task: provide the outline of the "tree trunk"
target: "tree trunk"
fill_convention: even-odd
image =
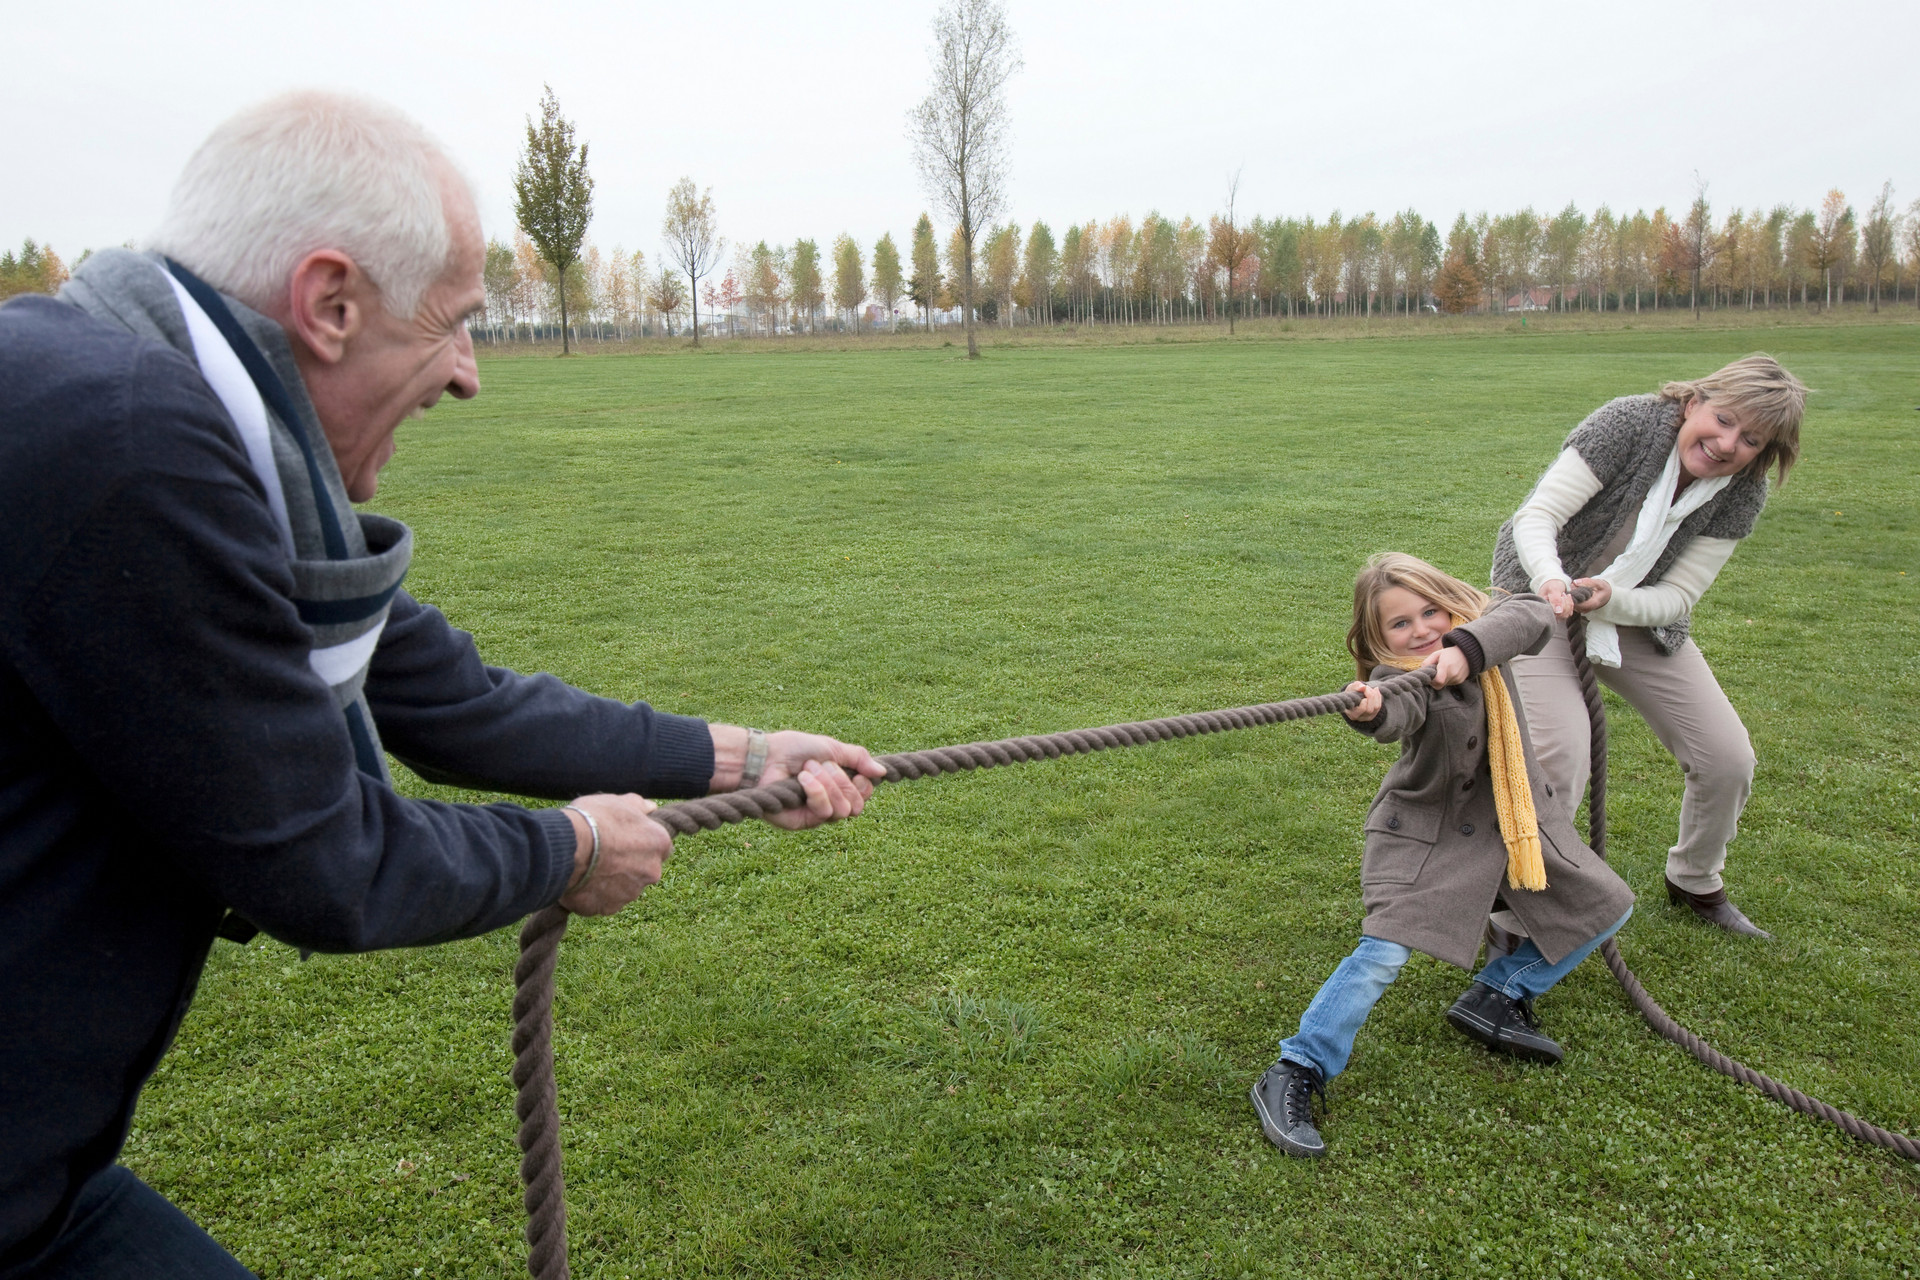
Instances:
[[[692,311],[693,329],[693,345],[697,347],[699,343],[697,280],[689,271],[689,298]]]
[[[563,349],[563,356],[570,354],[570,348],[568,340],[568,327],[567,304],[565,284],[565,270],[560,270],[559,295],[562,325]]]
[[[963,264],[963,319],[965,325],[969,360],[978,359],[979,355],[975,330],[974,307],[974,287],[973,256],[971,238],[963,234],[963,247],[965,251],[965,260]]]

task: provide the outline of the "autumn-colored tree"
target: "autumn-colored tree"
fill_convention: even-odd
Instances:
[[[1301,226],[1294,219],[1275,219],[1260,225],[1262,236],[1260,289],[1269,299],[1269,305],[1277,312],[1283,304],[1288,315],[1293,314],[1296,301],[1305,294],[1305,283],[1301,253]]]
[[[942,293],[942,284],[938,246],[929,216],[924,211],[916,224],[912,237],[911,252],[912,273],[907,282],[907,295],[913,303],[921,308],[923,324],[931,328],[931,311],[937,306]]]
[[[1802,311],[1808,307],[1809,277],[1816,270],[1812,265],[1813,243],[1817,233],[1817,215],[1811,210],[1802,210],[1794,215],[1786,230],[1784,258],[1789,307],[1791,307],[1793,289],[1798,286]]]
[[[867,295],[864,265],[859,247],[850,235],[843,233],[836,240],[833,247],[834,259],[834,278],[833,295],[836,308],[842,312],[851,314],[856,332],[859,328],[858,308]]]
[[[1343,219],[1336,209],[1325,223],[1315,226],[1311,218],[1307,219],[1304,230],[1311,243],[1303,238],[1303,250],[1307,250],[1310,273],[1309,281],[1316,307],[1324,315],[1332,315],[1344,265],[1341,256]]]
[[[687,302],[687,286],[681,282],[680,276],[669,270],[663,264],[653,283],[648,295],[649,306],[666,318],[666,332],[671,333],[674,317]]]
[[[734,270],[728,269],[715,292],[714,304],[717,309],[723,311],[727,315],[729,336],[734,334],[734,311],[744,300],[744,292]]]
[[[1007,126],[1004,86],[1021,65],[1003,9],[996,0],[949,0],[934,20],[933,83],[929,95],[910,115],[916,159],[930,193],[954,222],[963,246],[960,277],[969,359],[978,358],[975,324],[974,256],[980,232],[998,216],[1004,200]]]
[[[1902,239],[1906,264],[1916,277],[1916,308],[1920,308],[1920,199],[1916,199],[1909,207],[1904,218],[1904,231]],[[1898,301],[1896,289],[1896,306]]]
[[[1562,311],[1567,310],[1567,296],[1577,277],[1587,226],[1586,218],[1571,201],[1561,212],[1547,222],[1543,239],[1544,260],[1547,277],[1554,282],[1557,308]]]
[[[718,235],[710,188],[700,193],[690,177],[683,177],[669,192],[662,233],[680,270],[688,277],[688,294],[698,287],[699,280],[709,273],[725,251],[725,241]],[[693,346],[700,344],[697,299],[693,304]]]
[[[805,314],[809,333],[814,331],[817,312],[826,302],[818,246],[812,240],[796,240],[793,247],[788,276],[791,302],[796,311]]]
[[[903,279],[901,258],[889,232],[885,233],[875,245],[872,262],[872,292],[880,301],[889,318],[890,331],[897,332],[897,304],[903,293]]]
[[[650,309],[647,303],[648,276],[645,254],[637,249],[630,255],[628,274],[630,293],[630,310],[634,324],[644,331]]]
[[[1098,241],[1101,260],[1104,264],[1108,292],[1108,315],[1110,320],[1130,324],[1134,318],[1133,273],[1137,255],[1134,230],[1130,218],[1119,216],[1102,225]]]
[[[1036,221],[1031,228],[1025,245],[1021,282],[1028,307],[1035,323],[1050,325],[1053,321],[1053,287],[1058,257],[1053,235],[1045,222]]]
[[[1471,310],[1481,298],[1482,283],[1473,263],[1460,253],[1450,253],[1442,264],[1434,283],[1436,304],[1444,313],[1458,315]]]
[[[497,239],[490,239],[486,246],[483,268],[483,281],[487,325],[493,340],[497,341],[501,332],[515,321],[514,301],[518,283],[514,250]]]
[[[588,146],[584,141],[575,146],[575,126],[563,116],[550,86],[544,86],[539,123],[527,118],[525,147],[514,175],[515,220],[553,269],[550,283],[557,289],[564,354],[570,354],[566,281],[571,268],[579,261],[582,242],[592,214],[593,180],[587,170]]]
[[[1174,236],[1179,269],[1179,289],[1182,294],[1191,296],[1190,311],[1197,318],[1204,319],[1204,305],[1211,288],[1210,273],[1207,261],[1208,232],[1207,227],[1188,216],[1176,227]]]
[[[1060,279],[1062,290],[1067,295],[1067,308],[1070,321],[1077,324],[1083,316],[1081,310],[1089,268],[1090,246],[1085,232],[1079,225],[1070,225],[1062,238],[1060,258]]]
[[[1777,205],[1766,214],[1763,233],[1757,242],[1758,270],[1762,280],[1764,305],[1770,310],[1772,295],[1776,287],[1785,289],[1785,238],[1793,216],[1791,209],[1784,205]]]
[[[26,293],[55,294],[70,276],[62,260],[50,245],[41,245],[27,238],[18,257],[10,251],[0,254],[0,299]]]
[[[998,320],[1003,327],[1012,327],[1014,306],[1014,286],[1019,266],[1019,230],[1016,225],[995,227],[987,236],[983,257],[989,294],[996,306]]]
[[[1240,288],[1244,283],[1243,266],[1258,253],[1258,239],[1249,228],[1241,225],[1237,218],[1237,196],[1242,174],[1236,170],[1227,181],[1224,217],[1212,218],[1208,250],[1210,259],[1224,275],[1226,309],[1230,335],[1234,333],[1236,302]]]
[[[605,265],[603,257],[597,247],[589,243],[584,249],[581,256],[566,274],[566,299],[576,323],[594,324],[603,305]]]
[[[1702,275],[1710,266],[1715,248],[1710,205],[1706,197],[1706,183],[1696,176],[1695,197],[1684,220],[1675,224],[1676,240],[1673,264],[1689,283],[1689,304],[1696,320],[1699,313],[1699,298]]]
[[[1872,311],[1877,313],[1879,309],[1880,286],[1895,255],[1897,213],[1892,204],[1892,185],[1890,181],[1885,182],[1869,212],[1860,234],[1860,257]]]
[[[1140,260],[1137,272],[1143,292],[1151,304],[1157,321],[1164,324],[1173,323],[1177,302],[1185,299],[1185,274],[1178,227],[1157,212],[1150,212],[1143,221],[1139,236]]]
[[[967,282],[973,279],[974,263],[972,246],[961,228],[956,226],[950,235],[946,250],[946,270],[938,305],[944,310],[956,308],[971,309],[968,301]],[[967,325],[970,342],[973,320],[963,316],[963,323]]]
[[[1833,303],[1833,277],[1835,269],[1844,263],[1851,249],[1854,236],[1854,215],[1842,192],[1832,188],[1825,198],[1815,221],[1813,236],[1807,250],[1809,266],[1822,277],[1825,288],[1825,308],[1831,310]]]
[[[1376,277],[1374,268],[1383,240],[1376,216],[1369,212],[1360,217],[1349,220],[1343,227],[1341,235],[1341,254],[1343,270],[1343,286],[1349,314],[1357,310],[1369,315],[1371,310],[1371,288]]]
[[[1487,247],[1483,248],[1484,273],[1498,286],[1500,309],[1505,310],[1517,294],[1525,306],[1539,273],[1544,241],[1544,220],[1530,206],[1514,213],[1492,219]]]
[[[1210,221],[1208,256],[1211,263],[1223,276],[1224,300],[1230,335],[1234,333],[1236,304],[1240,288],[1245,284],[1243,266],[1258,253],[1258,239],[1249,228],[1241,226],[1237,219],[1237,196],[1241,175],[1237,170],[1227,181],[1224,216],[1215,216]]]
[[[744,302],[752,315],[765,320],[770,337],[778,331],[778,312],[785,300],[785,283],[782,255],[763,240],[755,244],[736,269],[741,273]]]

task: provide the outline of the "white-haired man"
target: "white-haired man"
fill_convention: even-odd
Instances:
[[[373,497],[401,421],[480,388],[466,321],[480,306],[483,247],[473,200],[457,170],[417,126],[378,104],[319,93],[273,100],[222,125],[187,165],[151,254],[112,251],[89,258],[58,299],[19,299],[0,310],[0,912],[0,970],[8,980],[8,1031],[0,1049],[0,1277],[247,1276],[247,1270],[116,1161],[140,1088],[180,1024],[213,937],[263,931],[309,950],[358,951],[475,936],[556,901],[582,913],[612,913],[657,881],[671,843],[639,795],[692,795],[797,775],[810,802],[784,825],[804,826],[858,813],[879,769],[864,749],[819,736],[710,725],[483,665],[469,638],[401,588],[412,544],[405,525],[352,507]],[[444,805],[397,796],[385,769],[388,750],[429,778],[574,801],[563,809]]]

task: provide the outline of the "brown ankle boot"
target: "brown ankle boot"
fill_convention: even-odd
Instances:
[[[1674,905],[1686,904],[1700,919],[1733,933],[1770,940],[1773,935],[1750,922],[1740,910],[1731,904],[1723,887],[1709,894],[1701,895],[1690,893],[1667,879],[1666,884],[1670,903]]]

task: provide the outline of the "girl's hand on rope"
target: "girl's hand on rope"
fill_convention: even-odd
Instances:
[[[843,743],[829,737],[794,731],[783,731],[769,735],[768,759],[761,776],[761,786],[788,777],[797,778],[807,796],[807,806],[772,815],[764,820],[787,829],[802,829],[859,814],[874,787],[870,779],[884,776],[885,770],[863,746]]]
[[[1384,699],[1377,687],[1358,681],[1346,685],[1345,692],[1362,691],[1363,695],[1361,702],[1356,706],[1344,710],[1343,714],[1351,720],[1358,722],[1370,721],[1378,716]]]
[[[1464,653],[1458,648],[1446,647],[1429,654],[1422,663],[1422,668],[1433,668],[1433,687],[1442,688],[1463,683],[1470,674],[1470,665]]]
[[[646,816],[657,807],[653,802],[634,794],[619,795],[601,794],[577,798],[570,807],[590,813],[598,830],[599,855],[597,865],[593,865],[595,834],[578,813],[569,813],[578,841],[570,890],[559,899],[559,905],[579,915],[607,915],[615,913],[660,881],[664,863],[672,852],[672,835],[662,824]]]

